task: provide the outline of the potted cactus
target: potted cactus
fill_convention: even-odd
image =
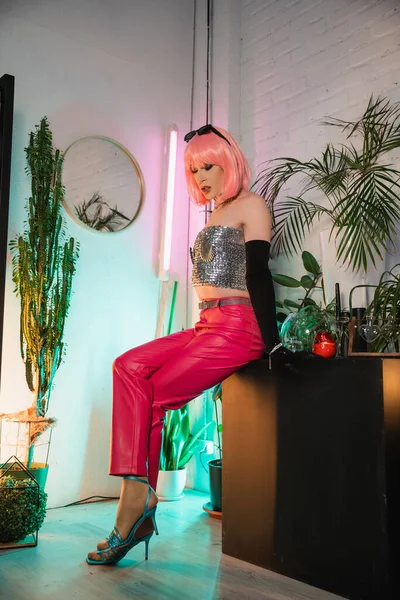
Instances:
[[[16,294],[20,300],[20,349],[25,368],[26,382],[33,396],[32,406],[18,413],[0,415],[5,420],[22,422],[27,425],[26,455],[23,460],[28,469],[38,477],[41,468],[43,477],[41,481],[44,488],[48,464],[34,464],[34,448],[43,433],[54,424],[54,419],[48,416],[50,397],[55,375],[62,361],[65,350],[63,339],[66,318],[70,304],[72,282],[78,256],[78,248],[74,238],[66,236],[65,225],[61,210],[64,190],[61,179],[63,156],[59,150],[53,148],[52,135],[46,116],[30,135],[29,143],[26,149],[27,171],[31,179],[31,193],[26,205],[27,217],[25,231],[10,242],[13,270],[12,275]]]

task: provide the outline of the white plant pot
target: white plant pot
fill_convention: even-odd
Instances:
[[[186,468],[183,469],[170,471],[160,471],[159,473],[156,492],[160,499],[166,501],[175,501],[183,498],[183,492],[186,481]]]

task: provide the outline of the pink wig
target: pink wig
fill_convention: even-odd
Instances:
[[[184,155],[184,160],[186,180],[189,194],[196,204],[200,205],[204,205],[209,202],[203,195],[192,173],[192,168],[202,168],[208,164],[216,165],[222,168],[224,172],[224,189],[223,194],[218,199],[222,201],[236,196],[242,188],[248,190],[249,185],[251,178],[251,170],[248,162],[238,144],[228,132],[221,128],[215,127],[219,132],[230,141],[231,146],[223,139],[213,132],[202,135],[196,134],[187,144]]]

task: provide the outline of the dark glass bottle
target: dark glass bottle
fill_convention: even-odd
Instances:
[[[348,358],[349,334],[350,311],[340,311],[340,328],[339,333],[340,337],[339,340],[340,356],[344,358]]]
[[[352,309],[352,318],[355,317],[355,323],[354,332],[352,352],[367,352],[367,342],[359,334],[359,330],[363,320],[366,311],[366,307],[358,307]]]

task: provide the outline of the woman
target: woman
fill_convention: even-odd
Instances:
[[[198,235],[191,253],[193,265],[192,280],[199,298],[200,318],[194,328],[155,340],[131,350],[116,359],[113,368],[113,406],[110,474],[123,477],[122,486],[115,527],[107,540],[98,544],[97,551],[89,554],[87,559],[90,564],[108,564],[117,562],[135,545],[144,541],[147,559],[149,539],[157,529],[155,519],[157,503],[156,489],[164,418],[167,410],[177,409],[232,374],[245,364],[262,356],[264,351],[283,353],[276,326],[273,284],[268,265],[271,230],[271,217],[264,199],[248,190],[251,174],[249,164],[232,136],[224,130],[207,125],[186,135],[185,170],[189,194],[197,204],[204,205],[214,200],[215,206],[208,224]]]

